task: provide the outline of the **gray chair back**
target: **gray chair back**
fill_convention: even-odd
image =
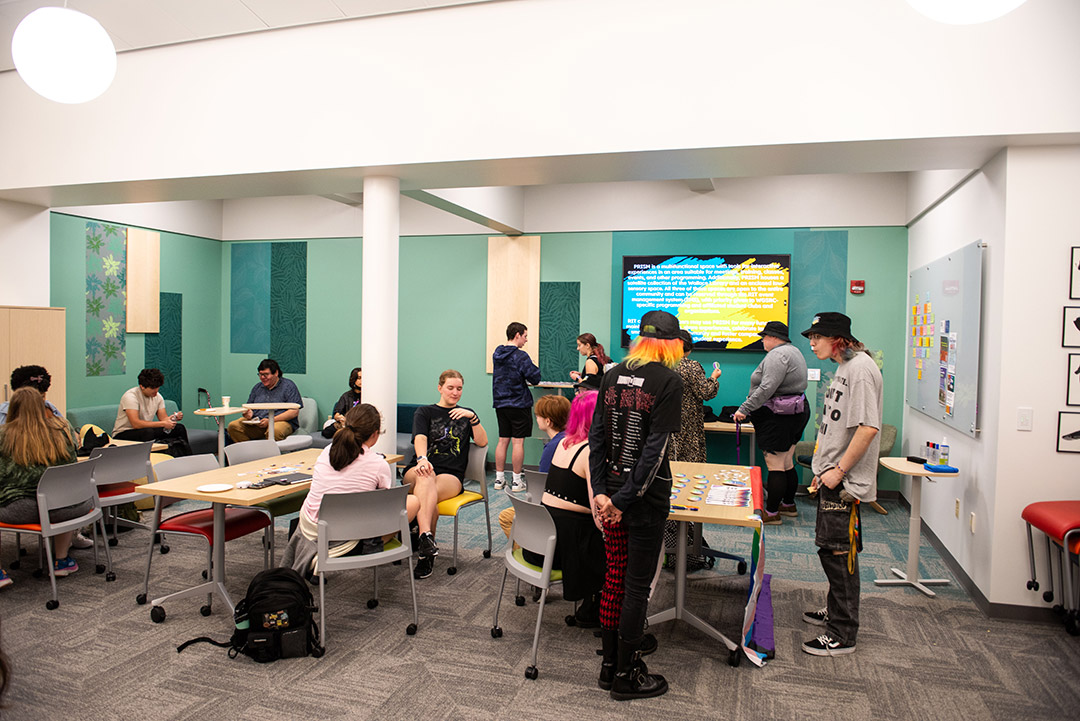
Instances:
[[[58,466],[47,467],[39,481],[36,492],[42,536],[48,537],[71,530],[76,530],[101,517],[100,503],[94,482],[98,461],[92,459],[87,461]],[[84,515],[61,522],[50,522],[49,511],[82,503],[89,500],[93,507]]]
[[[523,470],[526,486],[525,499],[532,503],[540,503],[545,490],[547,473],[525,469]]]
[[[148,481],[153,478],[150,457],[152,442],[145,442],[132,445],[99,447],[91,452],[90,459],[98,459],[93,476],[94,483],[99,486],[104,485],[131,482],[145,477]]]
[[[396,486],[391,488],[364,492],[342,493],[328,493],[323,496],[318,515],[321,527],[324,521],[326,525],[325,537],[328,542],[333,542],[382,536],[401,531],[403,540],[409,538],[408,522],[406,510],[406,502],[409,486]]]
[[[228,465],[236,465],[242,463],[281,455],[280,450],[275,441],[269,440],[250,440],[226,446],[225,453]]]
[[[514,522],[511,532],[511,548],[513,542],[534,553],[545,556],[545,569],[549,571],[556,544],[556,527],[546,507],[537,503],[531,503],[523,499],[507,494],[515,510]]]
[[[479,446],[472,442],[469,449],[468,464],[464,476],[465,482],[472,481],[477,483],[479,487],[476,491],[484,497],[485,501],[488,499],[488,494],[486,478],[486,458],[487,446]]]
[[[153,470],[159,482],[220,468],[217,458],[212,454],[200,454],[171,459],[154,465]]]

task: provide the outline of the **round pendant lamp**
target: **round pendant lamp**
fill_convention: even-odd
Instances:
[[[78,11],[59,7],[43,7],[32,12],[22,20],[14,32],[11,49],[15,66],[21,78],[36,93],[55,102],[71,104],[84,103],[98,97],[108,89],[114,78],[117,66],[115,49],[108,34],[96,20]]]
[[[931,19],[945,24],[962,25],[983,23],[1000,18],[1023,4],[1027,0],[907,0],[908,4],[921,14]]]

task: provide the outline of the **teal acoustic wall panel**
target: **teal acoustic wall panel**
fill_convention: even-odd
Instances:
[[[580,282],[540,282],[540,311],[539,316],[540,328],[539,363],[543,380],[568,380],[569,372],[577,368],[580,359],[576,349],[576,340],[580,323]]]
[[[86,300],[85,320],[86,324],[85,362],[86,376],[124,375],[126,367],[126,227],[88,221],[85,225]]]
[[[270,351],[271,323],[271,243],[232,243],[231,248],[230,345],[231,352],[266,354]]]
[[[307,242],[302,242],[272,243],[270,274],[270,357],[278,362],[283,372],[303,374],[307,372],[306,354],[307,342]]]
[[[183,410],[182,338],[183,296],[179,293],[169,293],[161,292],[160,296],[159,315],[159,332],[145,334],[145,363],[147,368],[158,368],[164,375],[164,384],[160,390],[162,397],[176,401],[180,409]]]

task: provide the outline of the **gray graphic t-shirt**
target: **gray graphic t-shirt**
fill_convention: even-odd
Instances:
[[[883,381],[877,365],[869,355],[860,352],[849,361],[840,364],[826,395],[812,465],[814,474],[819,475],[839,464],[859,425],[869,426],[880,430],[882,425]],[[844,483],[846,490],[862,502],[876,501],[876,483],[880,437],[880,432],[857,464],[849,470]]]

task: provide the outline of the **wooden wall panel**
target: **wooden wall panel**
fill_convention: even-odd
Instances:
[[[51,377],[51,385],[46,397],[62,412],[66,412],[66,347],[65,308],[18,308],[12,307],[6,311],[10,318],[7,326],[9,337],[7,368],[3,380],[5,384],[9,383],[11,370],[22,365],[39,365],[48,369]]]
[[[156,232],[138,228],[129,228],[127,239],[127,263],[126,276],[127,286],[126,309],[126,332],[131,333],[159,333],[160,253],[160,235]]]
[[[538,365],[538,357],[540,326],[540,262],[541,236],[489,237],[488,255],[487,304],[487,332],[486,369],[489,374],[493,371],[491,354],[497,346],[506,343],[505,331],[508,324],[515,321],[524,323],[529,330],[529,342],[524,348]]]

